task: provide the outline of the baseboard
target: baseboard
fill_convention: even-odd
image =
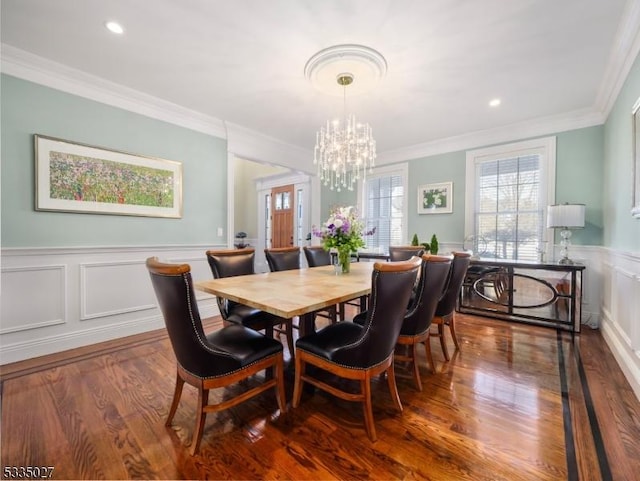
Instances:
[[[614,323],[604,315],[600,329],[605,340],[621,369],[635,394],[640,401],[640,360],[629,347],[628,343],[624,342],[617,330]]]

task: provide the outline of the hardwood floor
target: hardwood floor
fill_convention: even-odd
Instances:
[[[174,386],[175,362],[168,338],[159,331],[0,368],[2,387],[1,465],[5,467],[54,466],[52,479],[349,479],[514,480],[634,480],[640,472],[640,405],[599,333],[586,327],[573,339],[571,333],[459,314],[456,326],[463,347],[445,364],[439,344],[431,342],[438,373],[429,373],[421,351],[423,392],[417,392],[410,377],[397,379],[404,410],[401,414],[395,410],[384,379],[373,381],[374,414],[379,441],[371,444],[366,435],[361,407],[318,391],[304,394],[300,407],[281,414],[271,392],[229,410],[208,416],[199,455],[190,457],[187,448],[195,422],[196,391],[186,387],[171,429],[164,426]],[[288,401],[291,397],[293,372],[288,368]],[[206,323],[207,330],[219,326],[219,318]],[[232,389],[236,393],[252,383],[251,379]],[[229,390],[210,394],[225,397]]]

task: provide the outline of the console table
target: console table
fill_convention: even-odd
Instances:
[[[543,325],[577,332],[581,329],[582,276],[585,266],[580,264],[541,263],[521,261],[506,261],[495,259],[477,259],[471,261],[460,295],[458,308],[459,312],[475,314],[507,320]]]

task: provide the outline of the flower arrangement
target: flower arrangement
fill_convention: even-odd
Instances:
[[[314,236],[322,238],[322,244],[325,250],[336,249],[339,263],[343,273],[349,272],[350,260],[350,254],[365,246],[363,236],[375,234],[375,228],[364,233],[364,226],[362,222],[359,218],[356,209],[352,206],[339,207],[332,210],[328,219],[322,229],[313,229]]]

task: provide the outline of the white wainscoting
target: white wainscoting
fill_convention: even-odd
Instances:
[[[200,246],[79,248],[39,249],[2,249],[0,313],[0,365],[161,328],[163,323],[144,264],[147,257],[154,256],[169,262],[191,264],[193,279],[209,279],[211,274],[204,252],[208,249],[227,246]],[[572,258],[586,264],[583,281],[583,324],[599,328],[639,399],[640,395],[640,255],[616,251],[607,248],[573,245]],[[219,314],[214,297],[198,292],[198,303],[202,318]],[[442,244],[442,253],[462,249],[457,243]]]
[[[3,249],[0,285],[0,365],[161,328],[164,326],[145,265],[146,258],[154,255],[167,262],[191,264],[193,280],[211,278],[211,272],[205,256],[205,250],[227,246],[206,246],[62,248]],[[202,318],[219,315],[215,297],[203,293],[197,293],[198,304]]]
[[[601,310],[602,309],[601,330],[605,339],[636,395],[640,400],[640,253],[631,253],[602,249],[602,260],[603,282]]]

